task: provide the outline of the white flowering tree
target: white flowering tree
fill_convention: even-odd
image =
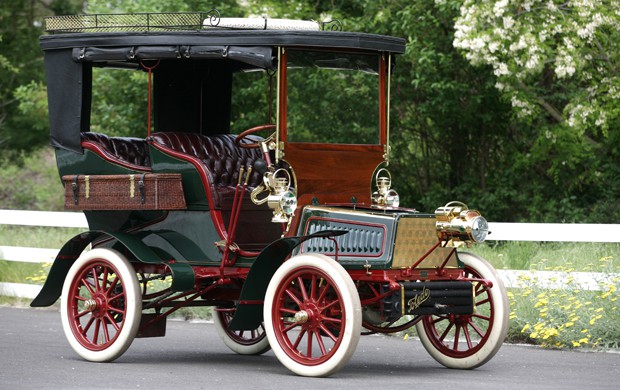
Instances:
[[[498,80],[496,86],[511,102],[519,117],[526,118],[545,114],[558,123],[565,123],[580,133],[593,132],[600,129],[604,134],[618,118],[619,111],[617,102],[620,97],[619,55],[620,27],[620,2],[616,0],[465,0],[461,8],[461,16],[456,20],[454,46],[464,51],[467,59],[473,64],[490,64]],[[436,0],[442,4],[446,0]]]
[[[526,182],[536,183],[540,191],[533,192],[532,198],[543,197],[537,209],[545,208],[545,204],[566,212],[556,212],[556,216],[573,214],[567,220],[609,220],[614,198],[620,188],[619,149],[620,137],[617,130],[620,123],[620,0],[461,0],[460,15],[455,22],[455,37],[453,43],[473,65],[483,65],[496,76],[496,87],[513,108],[516,132],[526,132],[531,139],[527,151],[512,158],[519,164],[533,173]],[[436,4],[453,4],[458,0],[435,0]]]

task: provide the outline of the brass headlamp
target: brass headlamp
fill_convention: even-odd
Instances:
[[[289,172],[284,169],[279,169],[274,172],[266,172],[263,177],[263,183],[253,190],[250,197],[253,202],[258,205],[266,203],[273,212],[272,222],[281,223],[288,223],[293,215],[297,207],[297,199],[294,191],[291,187],[291,177]],[[257,196],[264,191],[270,192],[266,197],[258,200]]]
[[[489,233],[487,220],[476,210],[470,210],[466,204],[457,201],[453,201],[446,204],[446,205],[435,210],[436,224],[436,228],[439,238],[445,242],[445,246],[459,246],[463,244],[470,246],[474,242],[480,242],[484,241]]]
[[[391,173],[385,168],[380,168],[375,175],[375,184],[378,190],[372,193],[372,199],[373,205],[384,208],[399,208],[399,196],[397,192],[391,188]]]

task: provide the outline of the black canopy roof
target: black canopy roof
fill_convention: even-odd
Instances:
[[[165,32],[127,32],[105,33],[76,33],[41,36],[41,46],[44,51],[58,49],[62,49],[86,46],[96,46],[101,47],[171,45],[247,46],[297,46],[302,47],[354,49],[396,53],[403,53],[405,49],[405,39],[395,37],[363,33],[332,31],[292,31],[270,30],[242,30],[211,29],[199,31]]]
[[[44,52],[50,116],[50,128],[52,145],[61,148],[81,152],[79,131],[88,131],[90,118],[91,78],[92,66],[137,65],[141,60],[156,59],[231,59],[251,66],[269,69],[275,68],[275,47],[323,48],[372,52],[403,53],[405,49],[405,41],[400,38],[373,34],[333,31],[235,30],[231,29],[207,29],[195,31],[93,32],[64,33],[42,36],[39,41]]]

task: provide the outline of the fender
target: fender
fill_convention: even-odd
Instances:
[[[323,230],[307,236],[301,236],[287,237],[276,240],[264,249],[255,260],[251,268],[243,285],[236,311],[229,325],[230,330],[250,330],[258,328],[261,324],[263,320],[263,310],[265,294],[272,277],[280,266],[295,248],[306,240],[314,238],[329,238],[345,234],[348,231],[334,230]]]
[[[169,241],[171,236],[164,231],[158,232],[140,232],[149,234],[133,235],[121,232],[89,231],[73,236],[60,250],[54,261],[44,285],[39,293],[31,303],[30,307],[42,307],[49,306],[55,303],[61,295],[64,282],[70,268],[88,245],[98,238],[105,235],[114,238],[123,245],[141,262],[151,264],[166,264],[173,274],[171,289],[175,291],[188,291],[194,287],[195,275],[192,268],[186,259],[170,261],[161,257],[157,251],[145,244],[141,239],[150,234],[160,235],[160,232]],[[190,252],[193,256],[197,254],[195,244]],[[187,243],[188,239],[184,237],[180,242]]]

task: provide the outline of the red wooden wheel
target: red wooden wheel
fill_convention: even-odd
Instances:
[[[505,288],[501,280],[494,269],[483,259],[475,255],[467,253],[459,253],[459,258],[465,265],[466,277],[490,280],[493,286],[488,287],[481,283],[474,283],[474,314],[468,315],[434,315],[425,317],[421,322],[416,325],[419,336],[425,348],[436,360],[447,367],[466,369],[474,368],[482,365],[492,358],[499,349],[504,340],[508,327],[509,305]]]
[[[71,346],[80,356],[90,361],[111,361],[122,355],[131,344],[137,333],[141,316],[141,295],[136,274],[128,260],[116,251],[108,249],[94,249],[81,256],[70,269],[63,287],[61,313],[64,332]]]
[[[361,312],[359,296],[351,279],[342,266],[326,256],[315,254],[305,254],[290,259],[281,266],[273,277],[267,290],[265,302],[265,317],[266,331],[271,345],[278,359],[288,368],[299,375],[310,376],[328,376],[342,368],[350,358],[358,343],[361,329]]]
[[[218,334],[224,343],[233,351],[242,355],[260,355],[270,350],[269,340],[266,337],[264,325],[262,323],[257,329],[251,330],[243,330],[237,331],[231,330],[227,327],[233,317],[235,312],[235,308],[219,308],[214,309],[213,318]]]

